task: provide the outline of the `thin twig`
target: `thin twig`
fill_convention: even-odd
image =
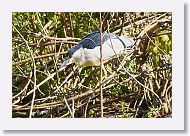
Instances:
[[[84,115],[85,119],[87,117],[87,113],[88,107],[91,97],[89,97],[85,107]]]
[[[12,97],[12,101],[13,100],[17,98],[21,95],[23,94],[21,93],[24,93],[27,89],[29,84],[30,84],[32,76],[32,72],[31,71],[29,78],[29,79],[26,85],[25,86],[19,93]]]
[[[103,119],[103,97],[102,82],[102,71],[103,67],[102,52],[102,22],[101,11],[100,13],[100,91],[101,105],[101,116]]]
[[[26,96],[30,95],[32,93],[38,88],[46,82],[55,76],[57,72],[55,72],[50,75],[45,79],[37,85],[35,85],[35,87],[31,90],[28,92]],[[14,104],[18,103],[19,101],[20,103],[20,99],[21,101],[24,97],[25,96],[22,97],[13,103]],[[60,72],[59,70],[58,72]]]
[[[46,54],[34,57],[35,61],[36,60],[44,58],[56,56],[63,55],[67,52],[60,52],[58,53],[55,54],[55,53]],[[21,60],[16,62],[11,65],[15,66],[20,65],[28,62],[32,60],[33,59],[29,58],[27,59]]]
[[[42,29],[46,36],[47,35],[48,35],[46,31],[46,28],[45,30],[42,24],[38,14],[40,14],[36,12],[37,19],[39,23],[42,28]]]
[[[36,88],[36,69],[35,60],[33,55],[28,44],[28,40],[27,42],[24,37],[22,35],[13,24],[12,25],[14,28],[25,42],[29,51],[32,58],[34,70],[34,87],[32,99],[30,112],[29,117],[30,119],[32,117],[32,113],[34,102],[36,91],[35,92]]]
[[[69,111],[72,116],[73,116],[73,113],[68,103],[66,98],[65,97],[64,95],[64,100]]]
[[[75,118],[74,114],[75,116],[75,103],[73,98],[72,100],[72,118]]]
[[[50,46],[48,45],[54,46],[55,45],[55,41],[53,41],[47,42],[49,40],[45,40],[47,41],[45,42],[39,43],[41,42],[36,43],[30,42],[27,44],[32,47],[39,47]],[[69,40],[58,40],[54,39],[56,40],[56,45],[63,43],[66,44],[74,44],[75,45],[79,43],[74,41],[76,40],[75,39]],[[16,43],[19,43],[19,47],[21,44],[22,46],[24,41],[21,39],[13,38],[12,41]]]

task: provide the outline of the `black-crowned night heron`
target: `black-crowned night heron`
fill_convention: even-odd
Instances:
[[[65,60],[61,66],[61,68],[66,67],[66,65],[73,63],[77,64],[79,66],[99,66],[100,64],[100,32],[98,31],[94,31],[96,32],[93,32],[84,37],[79,43],[70,49],[68,50],[67,55],[70,58],[66,60]],[[115,56],[118,55],[125,53],[134,45],[134,40],[131,39],[131,38],[123,36],[117,36],[116,34],[112,33],[111,33],[106,32],[102,33],[102,60],[105,61],[106,61]]]

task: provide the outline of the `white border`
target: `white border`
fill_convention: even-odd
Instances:
[[[0,60],[1,64],[0,75],[0,88],[1,86],[0,93],[0,124],[2,129],[7,130],[184,130],[184,24],[183,1],[175,0],[134,0],[130,1],[124,0],[111,0],[107,1],[99,0],[71,0],[68,2],[61,0],[36,0],[30,0],[6,1],[8,0],[3,1],[1,0],[0,7],[1,18],[0,19],[0,29],[1,33],[0,37]],[[11,35],[12,31],[11,27],[12,25],[12,12],[24,12],[22,11],[29,12],[33,11],[46,12],[58,12],[62,11],[73,12],[81,11],[90,12],[100,11],[117,12],[131,12],[136,12],[140,11],[145,12],[159,12],[163,11],[172,12],[173,22],[173,36],[173,46],[172,79],[173,99],[173,103],[172,118],[162,118],[158,119],[150,118],[145,119],[145,118],[138,119],[138,118],[132,119],[134,118],[124,119],[120,118],[112,119],[103,118],[91,119],[60,119],[56,118],[50,119],[42,119],[44,118],[36,119],[26,119],[12,118],[12,104],[11,100],[12,92],[12,48],[12,39]]]

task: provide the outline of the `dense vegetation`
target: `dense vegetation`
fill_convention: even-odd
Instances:
[[[93,118],[100,117],[101,113],[100,107],[100,67],[78,67],[74,64],[70,65],[64,70],[58,73],[48,81],[42,82],[52,73],[57,71],[64,60],[65,54],[68,49],[76,44],[87,34],[94,31],[99,30],[100,24],[100,13],[52,13],[31,13],[13,13],[12,16],[12,104],[12,117],[32,117],[51,118],[59,117],[66,118],[70,117],[81,118]],[[123,118],[143,118],[172,117],[172,111],[172,17],[171,13],[154,13],[150,12],[144,13],[130,12],[132,13],[102,13],[102,31],[107,31],[115,33],[119,35],[131,36],[136,41],[132,52],[128,54],[124,54],[117,59],[112,59],[106,64],[107,75],[103,74],[102,87],[103,85],[103,97],[104,117]]]

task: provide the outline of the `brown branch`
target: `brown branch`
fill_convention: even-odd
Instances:
[[[12,25],[13,27],[18,33],[24,41],[27,46],[28,49],[30,53],[32,59],[34,71],[34,87],[32,99],[30,112],[29,117],[30,119],[32,117],[32,113],[34,104],[34,101],[36,93],[36,66],[34,57],[28,44],[28,40],[27,42],[24,37],[22,35],[17,29],[14,25]]]
[[[34,48],[35,47],[42,47],[52,45],[50,46],[54,45],[52,46],[63,43],[64,44],[75,44],[73,45],[78,44],[78,42],[72,41],[55,41],[57,42],[53,41],[47,42],[48,40],[45,42],[43,42],[39,44],[40,43],[35,43],[29,42],[28,44],[29,46]],[[25,42],[24,41],[20,39],[12,39],[12,43],[13,42],[21,44]]]
[[[102,22],[101,11],[100,14],[100,92],[101,106],[101,116],[103,119],[103,107],[104,109],[103,104],[103,97],[102,82],[102,71],[103,67],[102,52]]]
[[[59,53],[54,53],[46,54],[39,56],[34,57],[34,60],[36,60],[48,57],[53,57],[58,54],[61,55],[63,55],[67,52],[61,52]],[[11,65],[16,66],[17,66],[28,62],[32,60],[32,58],[30,58],[16,62]]]

